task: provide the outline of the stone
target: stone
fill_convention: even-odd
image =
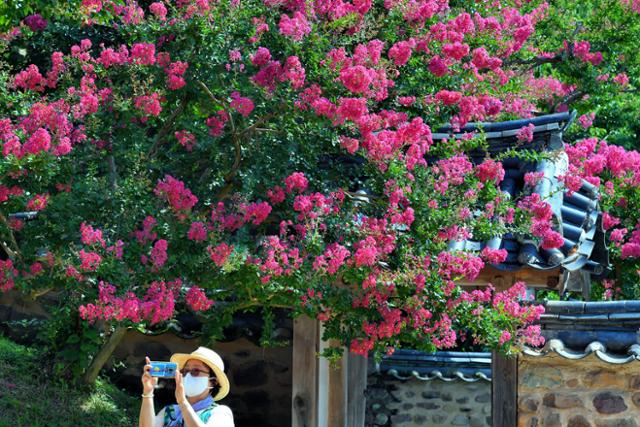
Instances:
[[[543,387],[550,388],[554,388],[562,383],[562,374],[559,369],[551,368],[545,368],[542,372],[533,370],[526,370],[521,377],[521,385],[528,388],[538,388]]]
[[[447,414],[437,413],[432,415],[432,421],[437,424],[442,423],[444,423],[447,419]]]
[[[596,420],[596,426],[599,427],[637,427],[638,425],[634,419],[630,418],[623,419],[614,419],[600,420]]]
[[[441,393],[436,391],[427,391],[421,393],[422,398],[427,399],[435,399],[440,398]]]
[[[629,388],[636,390],[640,390],[640,375],[635,375],[629,378]]]
[[[416,395],[415,394],[414,392],[409,390],[410,391],[406,391],[404,394],[406,398],[412,398]]]
[[[635,406],[640,407],[640,393],[634,393],[632,396],[632,402],[633,402]]]
[[[470,427],[487,427],[487,424],[485,424],[485,420],[479,417],[472,417],[469,419],[469,423]]]
[[[413,408],[414,406],[413,404],[409,403],[405,403],[402,405],[402,409],[406,411],[407,411]]]
[[[573,379],[567,380],[565,384],[566,384],[567,387],[571,388],[575,388],[579,386],[579,380],[575,378]]]
[[[456,402],[460,404],[465,404],[469,402],[469,397],[466,396],[461,398],[456,399]]]
[[[604,392],[596,395],[593,399],[593,404],[597,411],[602,414],[614,414],[622,412],[627,410],[627,406],[624,401],[622,397],[611,392]]]
[[[423,425],[426,422],[427,418],[426,416],[422,415],[415,415],[412,421],[419,425]]]
[[[411,421],[411,416],[408,414],[399,414],[397,415],[392,415],[391,417],[391,421],[394,426],[400,423]]]
[[[562,425],[560,421],[560,415],[556,413],[551,413],[553,414],[548,414],[544,419],[543,426],[546,427],[562,427]]]
[[[371,405],[371,409],[374,411],[377,411],[383,406],[379,403],[375,403]]]
[[[475,397],[475,401],[479,403],[486,403],[491,402],[491,394],[489,393],[484,393]]]
[[[386,425],[388,421],[389,418],[388,415],[387,415],[383,413],[377,413],[374,422],[377,425]]]
[[[524,415],[520,414],[518,418],[518,427],[537,427],[538,425],[538,419],[535,417],[531,417]]]
[[[568,422],[567,427],[592,427],[591,423],[584,417],[581,415],[575,415],[570,418]]]
[[[415,405],[418,407],[423,409],[430,410],[438,409],[442,406],[432,402],[419,402]]]
[[[582,382],[585,387],[591,388],[595,387],[600,388],[616,388],[625,386],[625,379],[623,376],[619,376],[614,372],[608,370],[602,369],[591,371],[583,376]]]
[[[469,424],[469,418],[465,416],[461,415],[456,415],[451,422],[452,425],[457,426],[468,426]]]
[[[540,401],[536,399],[531,397],[523,397],[519,399],[518,407],[522,413],[532,413],[536,412],[539,406]]]
[[[453,400],[453,396],[449,393],[442,393],[441,395],[441,399],[444,401],[451,401]]]
[[[580,407],[584,407],[583,403],[579,396],[575,394],[549,393],[546,393],[543,398],[543,405],[549,407],[561,409],[575,408]]]

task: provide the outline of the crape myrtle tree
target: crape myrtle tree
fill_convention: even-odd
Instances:
[[[90,381],[128,326],[145,331],[163,330],[183,311],[196,312],[211,336],[218,336],[235,312],[259,310],[265,318],[264,343],[271,341],[274,310],[283,308],[324,321],[324,339],[335,339],[358,354],[382,354],[402,345],[430,351],[470,344],[510,353],[521,343],[541,344],[540,328],[532,325],[543,309],[523,302],[525,283],[497,293],[492,287],[467,292],[455,284],[460,278],[473,279],[486,264],[503,262],[507,251],[486,249],[479,253],[446,251],[449,240],[471,237],[485,240],[509,231],[533,237],[546,249],[562,246],[562,238],[553,228],[550,205],[533,194],[512,201],[498,189],[505,174],[497,156],[474,165],[466,153],[487,147],[481,132],[458,140],[433,140],[432,129],[449,122],[458,128],[471,121],[519,118],[585,104],[587,96],[613,97],[636,86],[622,76],[626,65],[613,46],[603,53],[581,43],[582,28],[564,36],[570,39],[556,49],[539,29],[551,29],[558,6],[538,1],[449,2],[445,0],[400,1],[188,0],[149,2],[84,0],[56,15],[57,2],[4,33],[1,96],[0,235],[7,259],[0,262],[0,290],[19,290],[35,297],[50,292],[58,301],[46,330],[50,345]],[[624,259],[629,280],[635,282],[640,243],[637,213],[640,156],[589,134],[568,149],[572,168],[564,179],[568,188],[579,188],[581,177],[601,186],[615,255]],[[637,26],[639,4],[611,2],[619,19]],[[590,86],[574,80],[583,72],[604,74],[596,67],[608,67],[608,82]],[[525,149],[532,138],[531,126],[517,134],[522,150],[499,155],[541,156]],[[528,190],[540,177],[533,173],[526,177]],[[340,357],[337,346],[324,352],[331,358]],[[579,121],[588,133],[589,110]]]

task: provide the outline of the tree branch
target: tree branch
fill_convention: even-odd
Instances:
[[[158,149],[162,144],[164,139],[167,135],[173,126],[177,117],[185,110],[189,97],[187,94],[180,99],[178,106],[167,119],[160,130],[156,136],[154,143],[149,151],[149,156],[154,157]]]
[[[13,259],[17,258],[20,259],[22,258],[19,247],[16,240],[11,227],[6,217],[0,212],[0,222],[6,227],[9,234],[10,241],[12,248],[8,247],[5,242],[0,241],[0,244],[9,257]]]

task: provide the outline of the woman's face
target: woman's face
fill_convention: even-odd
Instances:
[[[210,368],[210,367],[203,362],[199,360],[195,359],[189,359],[184,365],[183,369],[190,371],[196,369],[200,370],[198,376],[206,376],[210,378],[210,382],[212,387],[217,385],[217,380],[214,372]]]

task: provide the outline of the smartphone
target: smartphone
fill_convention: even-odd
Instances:
[[[150,374],[152,377],[167,378],[171,378],[175,377],[175,375],[177,368],[177,363],[171,362],[151,361],[150,364],[151,365]]]

